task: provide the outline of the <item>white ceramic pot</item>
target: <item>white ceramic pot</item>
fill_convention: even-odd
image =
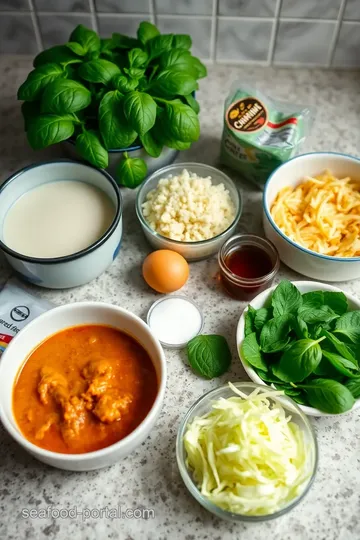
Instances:
[[[307,281],[296,281],[292,283],[299,289],[301,293],[305,293],[317,290],[339,292],[343,292],[348,300],[349,310],[360,310],[360,300],[336,287],[322,283]],[[236,337],[237,350],[242,364],[247,374],[252,381],[258,384],[268,386],[257,374],[253,368],[246,361],[242,356],[241,351],[241,346],[245,336],[245,314],[248,308],[246,308],[241,315],[238,323]],[[268,305],[269,300],[273,291],[277,285],[274,286],[264,291],[254,298],[250,303],[253,308],[257,310]],[[298,406],[307,416],[331,416],[338,417],[338,414],[334,415],[320,411],[321,410],[308,406],[299,405]],[[351,411],[347,411],[345,414],[360,408],[360,399],[357,399]]]
[[[124,151],[128,153],[129,157],[134,158],[141,158],[147,163],[147,174],[149,175],[158,169],[166,166],[172,163],[178,154],[178,150],[172,149],[165,146],[159,157],[155,158],[149,156],[142,146],[136,145],[125,149],[109,149],[109,164],[106,170],[116,179],[116,170],[119,163],[123,158]],[[78,160],[83,160],[82,156],[76,150],[74,142],[69,140],[62,143],[66,154],[73,159]]]
[[[58,289],[74,287],[87,283],[102,274],[111,264],[119,252],[122,235],[122,200],[119,188],[114,180],[107,172],[79,162],[63,160],[30,165],[14,174],[3,183],[0,189],[0,248],[15,271],[23,278],[39,286]],[[101,238],[89,247],[77,253],[63,257],[51,258],[36,258],[23,255],[12,250],[4,244],[2,236],[3,223],[7,212],[14,202],[25,193],[37,186],[57,180],[78,180],[95,186],[108,195],[116,209],[114,220],[109,228]]]
[[[275,223],[270,214],[270,210],[278,192],[286,186],[297,186],[305,176],[314,176],[328,169],[338,178],[343,178],[347,176],[360,181],[360,160],[354,157],[342,154],[322,152],[323,153],[311,153],[298,156],[283,164],[274,171],[266,183],[263,198],[263,223],[266,237],[276,246],[281,260],[292,269],[311,278],[334,282],[355,279],[360,277],[360,257],[346,258],[322,255],[301,246],[287,237]]]
[[[46,312],[31,322],[13,339],[3,355],[0,364],[0,418],[4,427],[17,443],[37,459],[49,465],[62,469],[76,471],[87,471],[97,469],[111,465],[128,455],[145,440],[153,428],[161,409],[164,398],[166,383],[166,360],[162,347],[147,325],[140,318],[121,308],[108,304],[96,302],[81,302],[58,307]],[[57,332],[69,327],[83,324],[102,324],[112,326],[129,334],[137,340],[149,354],[156,371],[158,382],[158,392],[153,405],[147,416],[133,432],[115,444],[97,451],[81,454],[65,454],[49,451],[41,448],[28,441],[21,433],[14,418],[12,403],[13,386],[21,367],[31,353],[41,342]]]

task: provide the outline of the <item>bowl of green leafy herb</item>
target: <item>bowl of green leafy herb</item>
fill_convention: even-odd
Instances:
[[[147,173],[172,162],[178,151],[187,149],[199,138],[200,130],[198,115],[200,107],[193,94],[198,88],[198,79],[207,76],[206,68],[190,51],[192,43],[190,36],[183,34],[161,34],[155,26],[148,22],[141,22],[135,38],[115,33],[108,39],[101,39],[96,32],[78,24],[66,44],[47,49],[36,56],[33,63],[34,67],[18,90],[17,98],[23,101],[22,109],[28,141],[33,149],[40,149],[65,141],[70,152],[99,168],[110,168],[112,174],[115,169],[118,182],[130,188],[136,188],[146,177]]]
[[[260,294],[249,304],[240,317],[237,329],[237,347],[240,359],[247,374],[253,382],[268,385],[282,391],[296,402],[307,415],[316,416],[327,416],[345,413],[360,407],[360,300],[335,287],[321,283],[307,281],[291,282],[283,280],[278,285],[268,289]]]

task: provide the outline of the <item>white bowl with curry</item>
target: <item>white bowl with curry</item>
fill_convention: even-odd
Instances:
[[[154,426],[162,406],[166,384],[166,361],[162,347],[149,328],[140,318],[121,308],[109,304],[93,302],[80,302],[55,308],[43,314],[26,326],[12,341],[1,358],[0,367],[0,418],[6,430],[18,443],[34,457],[47,464],[64,470],[81,471],[93,470],[111,465],[128,455],[145,440]]]

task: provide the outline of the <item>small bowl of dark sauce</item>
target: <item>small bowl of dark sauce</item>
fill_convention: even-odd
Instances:
[[[239,234],[229,238],[223,245],[220,250],[218,256],[221,280],[224,288],[232,297],[241,300],[249,300],[271,285],[279,269],[280,261],[278,253],[274,245],[269,241],[256,235],[248,234]]]

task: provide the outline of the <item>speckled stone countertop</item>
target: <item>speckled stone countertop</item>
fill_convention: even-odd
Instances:
[[[312,419],[318,436],[320,459],[318,472],[314,485],[302,503],[284,517],[266,523],[252,524],[233,524],[214,518],[192,499],[179,476],[175,460],[175,438],[179,421],[196,398],[229,379],[234,381],[246,378],[237,356],[235,345],[236,325],[244,304],[228,298],[219,290],[216,280],[217,264],[214,258],[192,264],[190,279],[181,292],[197,300],[206,315],[204,332],[223,334],[231,344],[233,359],[231,372],[217,380],[205,381],[193,374],[187,363],[185,351],[166,351],[168,366],[168,383],[164,406],[156,427],[143,445],[129,457],[110,468],[88,473],[71,473],[50,468],[31,458],[0,427],[0,539],[109,539],[140,540],[144,539],[227,540],[238,538],[244,540],[360,540],[360,412],[336,419]],[[331,150],[359,154],[360,86],[360,73],[221,66],[210,68],[208,78],[202,82],[198,97],[202,107],[201,118],[202,134],[198,143],[179,156],[180,160],[216,164],[222,128],[222,111],[224,99],[232,80],[258,82],[262,89],[279,98],[310,105],[315,111],[315,124],[303,150]],[[86,299],[112,302],[144,317],[150,305],[158,296],[147,287],[141,276],[141,263],[150,249],[142,235],[134,210],[134,193],[124,189],[124,238],[120,255],[108,271],[94,282],[74,290],[52,291],[30,287],[33,292],[59,305]],[[60,149],[35,153],[28,148],[23,131],[16,91],[30,67],[29,58],[3,57],[0,61],[0,181],[22,166],[49,156],[59,155]],[[154,509],[155,518],[147,519],[24,519],[21,514],[23,509],[72,508],[75,504],[79,509],[126,508]],[[238,229],[261,234],[261,194],[251,186],[241,185],[244,201],[244,210]],[[360,297],[360,283],[355,281],[338,285]],[[4,283],[11,273],[6,263],[0,259],[0,286]],[[299,275],[282,266],[278,278],[301,279]]]

